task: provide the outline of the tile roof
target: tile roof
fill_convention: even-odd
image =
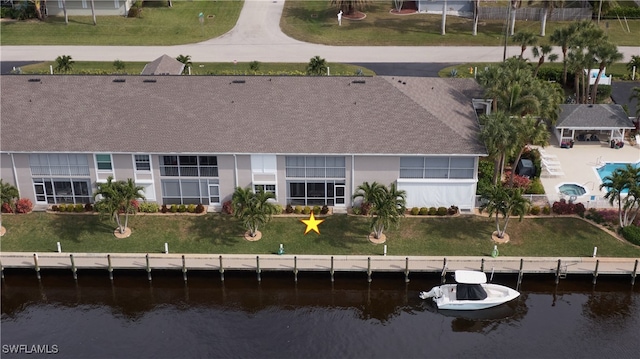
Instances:
[[[471,96],[481,97],[481,89],[472,79],[403,78],[401,82],[392,77],[196,76],[60,76],[0,75],[2,90],[0,114],[0,141],[2,151],[66,152],[221,153],[332,154],[486,154],[486,149],[477,137],[479,129],[471,101]]]
[[[165,54],[153,61],[145,65],[141,74],[144,75],[181,75],[185,65],[173,58]]]
[[[555,128],[580,128],[591,129],[634,128],[633,124],[623,109],[621,105],[613,104],[598,104],[594,105],[580,104],[568,104],[560,106],[561,110],[559,118]]]

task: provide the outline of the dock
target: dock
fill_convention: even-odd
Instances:
[[[557,281],[570,275],[592,275],[594,285],[599,275],[608,275],[629,276],[633,286],[637,273],[639,260],[635,258],[589,257],[507,257],[454,256],[448,257],[426,256],[373,256],[351,255],[314,255],[270,254],[258,255],[236,254],[209,254],[115,253],[111,254],[99,253],[46,253],[0,252],[0,268],[4,278],[4,268],[34,269],[39,278],[41,269],[69,269],[76,279],[78,270],[105,270],[113,280],[113,270],[143,270],[147,272],[150,281],[152,270],[175,270],[182,271],[185,282],[189,271],[218,271],[223,281],[225,271],[250,271],[255,272],[259,281],[262,271],[285,271],[292,272],[296,281],[298,272],[328,272],[333,282],[335,272],[366,272],[369,283],[372,279],[372,274],[378,272],[390,272],[403,273],[408,283],[410,273],[440,273],[443,280],[447,273],[460,269],[499,273],[517,274],[519,286],[524,274],[547,274],[554,275]]]

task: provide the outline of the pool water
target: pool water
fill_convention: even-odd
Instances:
[[[576,184],[570,183],[566,183],[568,184],[563,184],[559,186],[559,192],[569,196],[580,196],[584,195],[587,191],[586,190],[583,186]]]
[[[625,168],[626,166],[627,165],[632,163],[607,163],[601,167],[597,168],[597,171],[600,178],[602,180],[606,177],[611,175],[614,170],[621,168]],[[632,165],[637,169],[639,165],[640,167],[640,162]]]

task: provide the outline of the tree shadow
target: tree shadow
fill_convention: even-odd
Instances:
[[[77,243],[81,242],[81,237],[87,234],[92,235],[96,235],[106,233],[112,233],[116,227],[116,225],[111,223],[107,220],[98,215],[86,214],[52,214],[53,219],[50,223],[52,232],[59,238],[65,240],[69,240]]]
[[[208,214],[191,218],[188,222],[188,231],[194,234],[195,237],[213,244],[230,247],[236,245],[244,240],[243,233],[246,231],[239,221],[232,216],[223,214],[215,213],[217,214]]]

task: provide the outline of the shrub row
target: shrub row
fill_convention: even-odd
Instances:
[[[160,208],[161,213],[204,213],[205,209],[204,205],[200,204],[197,205],[193,204],[186,205],[184,204],[175,204],[169,205],[163,204]]]
[[[289,214],[293,213],[296,214],[303,214],[308,215],[313,212],[315,214],[313,215],[326,214],[329,212],[329,208],[325,205],[321,207],[316,205],[312,207],[308,206],[303,206],[299,205],[293,206],[290,204],[288,204],[285,209],[285,212]]]
[[[586,209],[583,203],[578,203],[568,202],[564,199],[562,199],[553,203],[552,209],[554,213],[562,215],[571,214],[577,214],[581,217],[585,217],[585,213]]]
[[[64,204],[52,205],[51,210],[55,212],[74,212],[78,213],[85,212],[92,212],[94,209],[92,204],[90,203],[86,203],[88,204]]]
[[[1,207],[1,213],[14,213],[14,209],[16,213],[28,213],[32,211],[33,205],[29,198],[21,198],[16,201],[14,208],[7,203],[3,203]]]
[[[439,208],[433,207],[428,208],[426,207],[414,207],[408,212],[412,215],[427,215],[432,216],[436,215],[438,216],[453,215],[457,214],[459,210],[457,206],[452,205],[448,208],[444,207],[437,207]]]

